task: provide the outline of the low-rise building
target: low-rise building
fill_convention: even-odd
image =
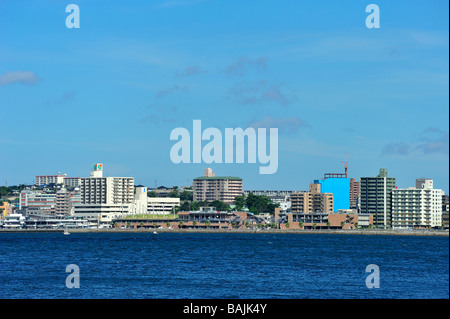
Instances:
[[[277,209],[275,210],[275,219],[280,229],[345,229],[368,228],[373,228],[373,217],[369,214],[343,213],[326,213],[322,212],[304,213],[284,213]]]
[[[203,207],[196,211],[178,212],[178,217],[174,219],[161,217],[155,218],[135,218],[125,217],[113,220],[114,227],[121,228],[150,228],[195,229],[232,229],[257,227],[265,223],[263,218],[248,212],[240,212],[218,211],[213,207]]]

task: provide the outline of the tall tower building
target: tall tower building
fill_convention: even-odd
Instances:
[[[388,177],[388,169],[380,169],[379,174],[375,177],[362,177],[360,183],[360,212],[363,214],[371,214],[373,217],[374,227],[386,228],[391,226],[391,191],[396,187],[396,179],[392,177]]]

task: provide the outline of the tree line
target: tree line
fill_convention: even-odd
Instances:
[[[275,207],[279,207],[279,204],[274,202],[267,196],[254,195],[253,193],[249,193],[247,197],[243,194],[235,198],[234,203],[235,206],[233,210],[229,204],[219,200],[209,202],[203,201],[193,201],[191,197],[182,197],[181,195],[183,192],[180,195],[180,202],[182,202],[177,211],[195,211],[200,210],[201,207],[215,207],[219,211],[241,211],[247,209],[251,212],[255,214],[265,213],[274,214]],[[192,197],[192,192],[189,192],[191,195]]]

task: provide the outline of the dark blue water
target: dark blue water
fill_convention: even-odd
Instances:
[[[183,298],[248,299],[263,298],[267,299],[304,298],[324,299],[347,298],[449,298],[449,237],[382,236],[306,234],[273,234],[165,233],[74,233],[66,237],[61,233],[0,233],[0,298],[149,298],[178,299]],[[367,289],[365,267],[370,264],[376,264],[380,271],[380,288]],[[76,264],[79,268],[80,288],[66,288],[66,266],[70,264]]]

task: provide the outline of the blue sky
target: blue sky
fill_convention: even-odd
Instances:
[[[387,168],[400,187],[414,186],[416,178],[426,177],[434,179],[436,187],[449,190],[449,41],[448,1],[219,1],[215,0],[131,1],[0,1],[0,184],[33,183],[35,175],[66,173],[70,176],[88,176],[95,162],[103,163],[107,176],[134,176],[137,183],[151,187],[189,184],[209,166],[219,175],[241,176],[244,180],[244,189],[307,189],[310,182],[332,172],[343,172],[342,162],[347,152],[350,177],[376,176],[380,168]],[[214,127],[218,128],[259,126],[279,128],[278,172],[272,175],[259,175],[259,164],[173,164],[168,153],[175,142],[168,139],[173,128],[184,127],[191,131],[193,119],[201,119],[203,128]],[[365,6],[375,2],[380,8],[380,29],[367,29]],[[72,2],[80,7],[80,29],[67,29],[65,7]]]

